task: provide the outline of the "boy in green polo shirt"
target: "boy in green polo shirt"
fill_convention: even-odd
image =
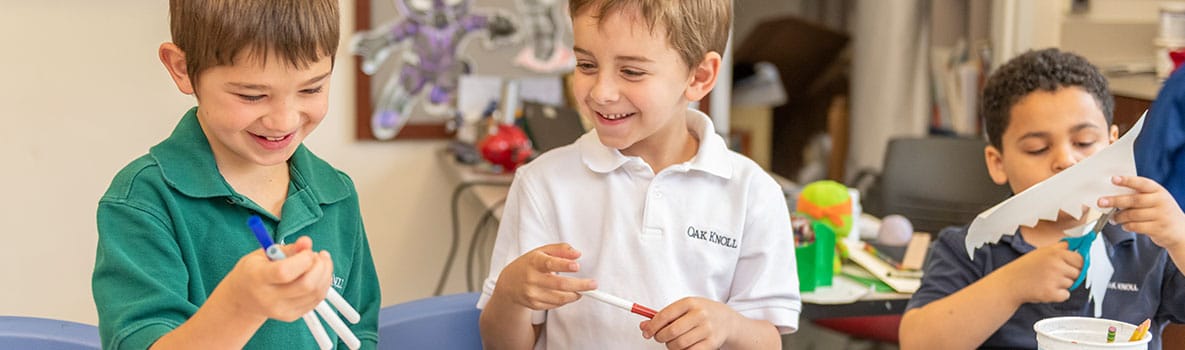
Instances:
[[[314,308],[332,287],[362,314],[361,322],[349,326],[365,348],[375,348],[380,294],[352,180],[307,150],[301,143],[326,116],[330,78],[339,38],[339,12],[336,0],[260,1],[174,0],[169,4],[173,42],[161,44],[158,56],[182,93],[195,95],[199,105],[184,115],[172,135],[121,170],[99,203],[97,215],[99,238],[92,286],[104,349],[180,348],[245,348],[312,349],[318,346],[303,322],[293,322]],[[287,259],[269,262],[246,223],[251,215],[260,215],[277,243],[284,243]],[[344,347],[333,331],[328,334],[340,347]]]

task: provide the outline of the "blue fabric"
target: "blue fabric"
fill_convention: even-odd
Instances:
[[[1175,71],[1164,84],[1144,121],[1144,126],[1134,145],[1134,155],[1138,175],[1157,181],[1173,195],[1180,207],[1185,208],[1185,119],[1185,68]]]
[[[1137,324],[1148,318],[1152,319],[1153,338],[1148,349],[1161,349],[1160,336],[1167,322],[1180,323],[1185,320],[1185,278],[1171,261],[1166,251],[1156,245],[1146,236],[1124,231],[1119,226],[1107,225],[1103,231],[1107,251],[1115,271],[1110,282],[1106,284],[1108,290],[1103,302],[1102,317]],[[975,250],[973,260],[969,258],[965,247],[966,227],[953,227],[942,231],[931,249],[931,254],[926,262],[921,286],[911,299],[906,309],[917,308],[957,292],[1034,249],[1020,234],[1003,236],[998,243],[985,245]],[[1036,348],[1036,336],[1033,325],[1041,319],[1060,316],[1074,316],[1093,317],[1093,304],[1089,299],[1089,288],[1079,288],[1072,291],[1070,299],[1059,303],[1023,304],[1012,317],[981,345],[987,348]]]

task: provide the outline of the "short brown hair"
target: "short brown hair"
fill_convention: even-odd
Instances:
[[[277,54],[294,68],[306,68],[325,54],[333,60],[338,47],[340,15],[337,0],[170,0],[170,25],[172,40],[185,54],[188,75],[195,86],[199,74],[205,70],[213,67],[233,64],[238,55],[248,49],[253,59],[266,63],[269,54]]]
[[[569,13],[574,17],[585,11],[595,11],[592,16],[600,21],[613,12],[622,12],[636,9],[652,31],[659,23],[666,27],[668,42],[689,67],[693,67],[701,61],[708,52],[716,52],[723,55],[727,42],[731,25],[732,9],[732,0],[569,0]]]
[[[1031,50],[1009,60],[989,76],[985,84],[979,108],[984,121],[984,130],[990,144],[999,150],[1003,150],[1002,136],[1011,122],[1011,109],[1023,98],[1036,91],[1055,92],[1060,89],[1070,87],[1079,87],[1092,96],[1109,125],[1113,120],[1114,100],[1108,86],[1107,78],[1092,64],[1085,58],[1072,52],[1062,51],[1055,47],[1035,51]]]

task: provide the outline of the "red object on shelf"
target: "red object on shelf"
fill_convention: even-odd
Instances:
[[[1185,48],[1169,51],[1170,58],[1173,63],[1173,71],[1181,67],[1185,61]]]
[[[499,124],[494,133],[488,135],[477,143],[477,147],[485,160],[502,167],[503,172],[513,172],[520,165],[526,162],[533,155],[533,150],[530,141],[522,130],[513,124]]]

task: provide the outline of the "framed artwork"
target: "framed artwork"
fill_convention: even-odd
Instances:
[[[392,140],[450,138],[454,127],[465,122],[465,112],[456,105],[462,90],[461,77],[471,75],[496,76],[506,78],[556,77],[571,71],[574,61],[571,52],[571,27],[566,0],[356,0],[355,31],[345,45],[356,57],[356,138],[363,140]]]

